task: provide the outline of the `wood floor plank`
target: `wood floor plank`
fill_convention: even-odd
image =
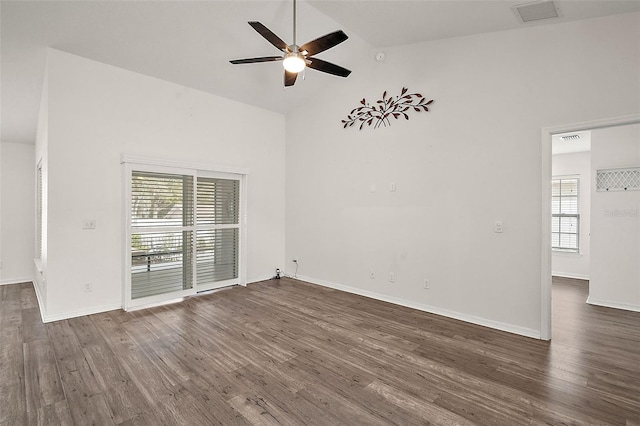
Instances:
[[[154,405],[156,401],[170,395],[173,384],[169,381],[157,369],[150,358],[148,358],[146,353],[140,348],[123,327],[123,322],[117,321],[123,318],[117,313],[112,315],[110,314],[102,315],[97,319],[97,323],[100,324],[101,335],[109,345],[118,360],[119,364],[127,375],[134,383],[149,405]]]
[[[39,309],[38,307],[28,308],[22,309],[22,320],[23,328],[22,326],[23,342],[27,342],[35,340],[46,339],[48,338],[46,327],[41,321]]]
[[[170,349],[171,340],[166,341],[155,337],[149,331],[140,321],[132,321],[125,325],[126,332],[130,337],[132,341],[136,342],[144,357],[145,361],[153,367],[157,373],[161,374],[163,381],[171,386],[175,386],[185,380],[189,380],[192,376],[192,372]]]
[[[484,380],[469,372],[461,370],[444,362],[436,361],[417,355],[396,351],[387,347],[384,352],[378,349],[374,354],[363,350],[356,349],[352,351],[362,357],[373,357],[384,360],[391,365],[400,362],[421,373],[423,379],[429,381],[442,388],[455,390],[456,395],[464,395],[465,400],[471,401],[474,408],[480,411],[484,411],[483,400],[489,397],[491,403],[490,412],[495,412],[496,417],[504,416],[505,420],[509,418],[527,417],[527,410],[523,407],[522,400],[514,390],[488,380]],[[442,400],[444,393],[439,396],[436,401]]]
[[[248,422],[253,425],[270,426],[293,424],[286,421],[286,419],[279,420],[278,418],[280,415],[264,397],[252,394],[246,395],[239,395],[233,398],[229,401],[230,405],[236,410],[241,413]]]
[[[29,411],[29,425],[46,426],[70,426],[74,424],[69,408],[68,404],[66,400],[62,400],[39,408],[35,413]]]
[[[27,420],[27,407],[25,390],[23,340],[23,325],[21,295],[22,290],[25,286],[21,284],[0,286],[0,421],[0,425],[7,425],[24,424]]]
[[[116,425],[112,417],[106,400],[103,394],[95,394],[91,395],[85,394],[79,395],[69,398],[69,405],[71,416],[75,425]]]
[[[24,365],[23,342],[20,322],[12,326],[6,326],[0,332],[0,387],[12,385],[20,385],[24,386]]]
[[[85,357],[108,404],[114,422],[119,424],[145,414],[149,415],[154,411],[153,406],[149,404],[121,365],[118,359],[111,349],[105,344],[93,344],[84,348]]]
[[[0,287],[0,425],[208,425],[416,425],[431,424],[640,425],[640,313],[586,305],[587,286],[580,280],[553,280],[553,341],[544,342],[289,279],[271,280],[190,298],[181,303],[132,312],[117,311],[42,324],[31,283]]]
[[[173,320],[175,313],[167,307],[167,311],[159,310],[153,311],[164,325],[170,329],[178,331],[179,335],[188,336],[188,341],[195,343],[191,346],[197,347],[206,352],[212,354],[215,362],[220,363],[227,372],[233,371],[252,361],[242,349],[234,348],[237,344],[228,338],[225,330],[220,330],[213,327],[206,320],[199,316],[195,319],[188,320],[184,318],[177,323]],[[243,337],[243,342],[247,339]]]
[[[48,341],[44,342],[31,341],[23,344],[25,376],[25,389],[27,410],[30,412],[35,412],[41,408],[55,403],[64,400],[65,396],[53,348]]]
[[[27,413],[25,390],[23,383],[5,384],[0,383],[0,426],[10,426],[26,424],[28,419]]]
[[[227,402],[238,395],[234,395],[232,398],[228,398],[229,395],[219,391],[219,388],[213,385],[199,377],[194,378],[181,384],[186,389],[196,398],[198,406],[204,411],[209,412],[221,425],[249,425],[250,423],[237,411]]]
[[[22,283],[20,288],[21,298],[21,308],[24,310],[34,308],[38,308],[37,298],[36,297],[35,290],[31,283]]]
[[[320,409],[333,414],[336,418],[340,419],[340,423],[346,425],[390,425],[389,421],[373,414],[369,412],[368,407],[359,406],[358,404],[353,402],[343,395],[339,395],[321,385],[304,389],[298,392],[298,395],[307,400]]]
[[[346,366],[329,362],[319,365],[313,360],[301,356],[288,362],[284,367],[295,372],[297,376],[306,378],[309,383],[306,387],[307,391],[312,392],[319,387],[328,390],[337,398],[358,406],[365,407],[366,412],[377,419],[381,419],[391,424],[401,424],[406,425],[419,424],[420,420],[413,412],[405,410],[405,408],[374,392],[369,392],[375,379],[368,376],[361,371],[352,366]]]
[[[381,396],[386,399],[392,404],[414,413],[421,413],[414,419],[416,423],[423,422],[429,422],[429,419],[437,418],[439,424],[446,425],[473,425],[474,423],[434,403],[433,401],[425,400],[403,392],[380,381],[376,380],[367,386],[367,389]]]
[[[315,422],[319,424],[335,424],[336,419],[330,419],[315,406],[305,399],[300,397],[296,392],[292,392],[286,377],[263,371],[259,366],[249,365],[235,371],[235,378],[244,383],[250,389],[246,395],[267,396],[252,400],[250,396],[246,403],[256,403],[250,406],[254,409],[261,405],[261,401],[265,403],[264,407],[270,407],[265,411],[278,422],[286,424],[309,424]]]
[[[7,386],[17,384],[22,384],[24,379],[23,350],[22,345],[23,341],[23,329],[24,325],[23,321],[21,303],[21,292],[22,284],[0,286],[0,293],[3,297],[0,312],[0,386]]]
[[[204,407],[197,398],[186,388],[181,384],[173,387],[169,396],[159,401],[156,406],[160,417],[165,424],[186,425],[222,425],[223,423],[211,412]]]

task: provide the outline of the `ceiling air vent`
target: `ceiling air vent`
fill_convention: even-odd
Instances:
[[[560,139],[563,141],[576,141],[581,139],[581,138],[580,134],[570,134],[568,135],[560,136]]]
[[[513,8],[516,14],[523,23],[547,19],[556,18],[562,16],[559,9],[553,1],[540,1],[538,2],[529,3],[513,6]]]

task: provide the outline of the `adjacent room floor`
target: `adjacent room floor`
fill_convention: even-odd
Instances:
[[[0,425],[45,424],[195,425],[232,424],[342,425],[495,424],[585,424],[640,425],[640,313],[586,305],[587,285],[584,281],[553,279],[553,341],[546,342],[510,334],[294,280],[284,279],[261,282],[188,299],[181,303],[133,312],[115,311],[46,324],[42,324],[32,283],[0,286]]]

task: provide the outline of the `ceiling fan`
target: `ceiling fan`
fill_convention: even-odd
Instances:
[[[283,56],[271,56],[231,60],[231,64],[241,64],[267,62],[282,61],[285,70],[284,77],[284,86],[294,86],[298,73],[308,67],[323,72],[342,77],[347,77],[351,72],[350,70],[326,61],[313,57],[315,55],[331,48],[345,41],[349,37],[341,30],[332,32],[300,46],[296,45],[296,0],[293,0],[293,44],[289,45],[287,44],[269,29],[259,22],[253,21],[248,22],[255,30],[274,46],[283,52]]]

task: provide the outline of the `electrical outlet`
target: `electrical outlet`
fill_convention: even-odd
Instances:
[[[292,260],[293,263],[298,263],[298,258],[296,257],[295,256]]]
[[[370,279],[375,279],[375,272],[372,270],[371,270],[369,275]]]
[[[389,282],[395,282],[395,273],[393,272],[389,272]]]
[[[83,229],[95,229],[96,227],[96,223],[95,219],[84,219],[83,222]]]
[[[424,289],[430,289],[430,285],[429,280],[425,278],[424,281]]]
[[[85,292],[91,292],[93,291],[92,287],[92,283],[90,282],[86,282],[88,283],[84,283],[83,287]]]
[[[496,220],[494,223],[494,232],[497,233],[502,233],[503,231],[503,224],[501,220]]]

